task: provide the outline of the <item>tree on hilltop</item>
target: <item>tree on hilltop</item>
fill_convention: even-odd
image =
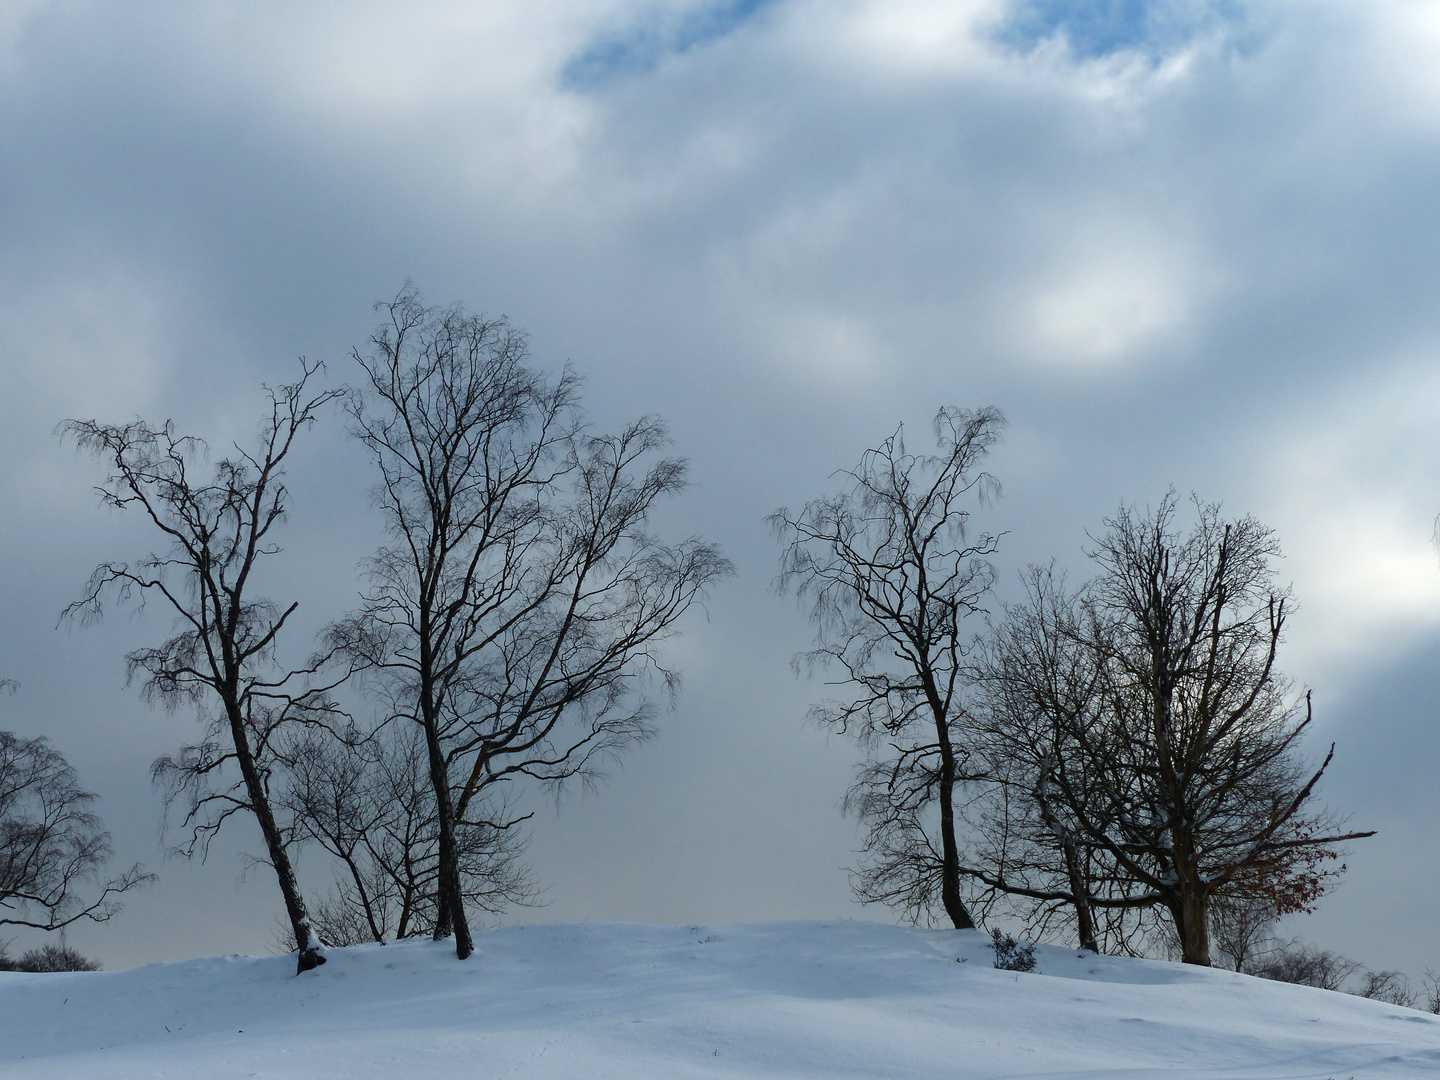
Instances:
[[[1336,845],[1373,834],[1343,831],[1332,814],[1313,805],[1316,788],[1334,754],[1333,744],[1318,767],[1305,763],[1299,745],[1313,718],[1310,693],[1297,694],[1275,665],[1292,601],[1288,590],[1276,584],[1272,565],[1279,552],[1273,532],[1250,517],[1225,521],[1217,505],[1195,502],[1195,524],[1184,534],[1177,525],[1177,501],[1172,493],[1150,514],[1122,507],[1089,553],[1100,574],[1073,594],[1056,577],[1032,573],[1027,601],[1009,610],[986,676],[993,753],[1030,763],[1026,782],[1034,793],[1034,813],[1053,817],[1055,848],[1067,837],[1085,857],[1138,887],[1117,898],[1111,890],[1092,890],[1084,876],[1051,874],[1050,893],[1082,910],[1100,905],[1157,906],[1169,915],[1185,963],[1210,964],[1211,909],[1217,898],[1260,898],[1280,915],[1309,909],[1338,874]]]
[[[107,603],[157,603],[174,618],[174,633],[163,642],[132,651],[127,658],[129,677],[141,679],[143,696],[168,708],[194,707],[206,729],[201,740],[155,762],[152,773],[171,801],[184,805],[182,855],[204,857],[216,832],[235,815],[249,816],[261,828],[266,862],[276,873],[302,972],[325,962],[292,863],[293,828],[277,816],[271,782],[276,743],[292,721],[323,722],[331,707],[327,695],[343,672],[328,684],[314,681],[329,659],[322,656],[291,670],[278,662],[277,640],[299,603],[284,604],[256,595],[260,569],[281,550],[273,537],[289,506],[283,470],[296,438],[340,392],[307,388],[319,365],[304,364],[298,382],[269,390],[269,410],[254,448],[238,447],[205,475],[206,444],[197,437],[178,435],[170,422],[157,427],[138,419],[122,425],[70,419],[59,427],[61,435],[106,463],[109,475],[97,490],[105,506],[135,513],[152,525],[164,546],[136,560],[102,563],[92,575],[82,598],[65,609],[68,618],[98,618]]]
[[[956,826],[956,792],[973,774],[966,697],[972,685],[973,618],[981,613],[995,574],[987,558],[997,550],[998,534],[971,529],[971,514],[999,489],[997,481],[980,466],[1005,424],[999,411],[944,408],[933,421],[938,450],[929,456],[909,453],[901,429],[862,456],[857,468],[843,473],[846,490],[808,502],[797,514],[782,507],[768,519],[783,548],[778,585],[807,603],[816,631],[816,647],[796,660],[813,671],[835,670],[848,696],[814,706],[811,716],[832,730],[855,737],[866,754],[844,804],[865,826],[864,860],[855,878],[855,891],[863,901],[887,903],[916,918],[938,906],[958,929],[976,925],[961,895],[961,862]]]
[[[353,430],[377,469],[376,499],[389,539],[369,562],[360,611],[332,627],[329,641],[359,668],[386,724],[413,725],[423,741],[435,834],[435,939],[452,935],[462,960],[474,948],[466,913],[465,837],[491,839],[489,868],[506,874],[506,834],[522,825],[506,793],[520,780],[555,788],[572,780],[593,781],[606,761],[652,734],[651,680],[675,692],[679,680],[660,649],[680,619],[731,567],[714,546],[696,537],[667,543],[650,531],[656,506],[687,487],[685,462],[664,454],[669,439],[660,420],[644,416],[612,435],[594,432],[579,413],[579,380],[568,368],[554,381],[529,367],[527,338],[503,319],[488,319],[460,308],[427,307],[412,286],[391,301],[366,353],[353,354],[363,374],[362,389],[349,401]]]

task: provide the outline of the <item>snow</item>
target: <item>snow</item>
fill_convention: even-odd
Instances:
[[[1345,995],[1268,982],[1227,972],[1039,947],[1035,973],[996,971],[989,942],[979,932],[930,931],[855,922],[696,927],[600,924],[539,925],[482,932],[472,959],[459,963],[445,944],[419,942],[330,950],[326,966],[296,977],[293,957],[224,957],[110,973],[0,974],[0,1078],[170,1078],[548,1078],[883,1078],[1100,1077],[1354,1078],[1440,1077],[1440,1017]]]

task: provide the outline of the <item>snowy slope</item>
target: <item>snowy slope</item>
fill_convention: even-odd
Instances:
[[[333,951],[326,967],[295,978],[291,958],[228,958],[156,965],[128,972],[40,975],[0,972],[0,1078],[261,1077],[290,1080],[326,1077],[606,1078],[983,1077],[1431,1078],[1440,1077],[1440,1019],[1393,1006],[1221,972],[1041,948],[1036,974],[995,971],[988,943],[976,932],[925,931],[848,922],[706,927],[582,924],[520,927],[483,933],[476,956],[462,964],[442,945],[416,942]]]

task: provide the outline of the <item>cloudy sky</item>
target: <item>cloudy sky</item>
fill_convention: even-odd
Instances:
[[[166,631],[164,621],[117,614],[90,631],[55,627],[96,561],[146,551],[143,529],[96,506],[97,466],[55,443],[51,429],[65,416],[167,419],[220,445],[254,430],[262,383],[288,380],[305,354],[340,380],[377,319],[370,306],[413,278],[430,300],[506,315],[530,332],[537,366],[573,364],[588,376],[586,403],[602,427],[645,412],[665,416],[697,485],[666,512],[665,529],[716,539],[739,568],[674,649],[687,685],[659,740],[629,757],[601,792],[542,810],[531,851],[549,906],[509,918],[688,922],[890,915],[852,903],[846,875],[857,833],[837,812],[855,752],[802,720],[819,687],[789,673],[810,632],[795,606],[770,592],[777,554],[762,517],[830,489],[830,476],[904,421],[919,439],[938,405],[999,405],[1012,424],[992,463],[1006,490],[986,522],[1006,531],[1000,575],[1053,556],[1083,574],[1085,539],[1121,501],[1153,502],[1174,484],[1276,527],[1299,601],[1284,666],[1316,695],[1315,753],[1339,743],[1324,797],[1382,835],[1352,849],[1348,881],[1295,930],[1374,966],[1440,967],[1437,659],[1440,655],[1440,564],[1430,543],[1440,492],[1440,4],[1430,0],[551,0],[472,2],[229,3],[9,0],[0,12],[0,668],[23,685],[0,703],[0,727],[50,735],[101,799],[121,860],[142,859],[162,875],[115,923],[71,936],[109,965],[266,948],[280,904],[265,871],[246,871],[244,828],[203,867],[164,860],[147,764],[193,734],[193,719],[150,711],[124,683],[123,652]],[[353,603],[356,563],[375,542],[364,464],[336,415],[311,434],[293,466],[294,511],[267,591],[301,600],[308,632]]]

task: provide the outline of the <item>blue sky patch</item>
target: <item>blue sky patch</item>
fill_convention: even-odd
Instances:
[[[1241,14],[1238,0],[1017,0],[1008,19],[1002,24],[997,35],[999,41],[1020,51],[1028,51],[1040,43],[1063,33],[1077,57],[1095,58],[1122,51],[1135,51],[1159,55],[1182,46],[1197,34],[1220,23],[1237,21]]]
[[[777,4],[781,0],[718,0],[704,5],[676,18],[653,14],[621,30],[602,36],[567,62],[562,72],[562,85],[572,89],[594,89],[622,76],[653,70],[665,56],[684,53],[723,37],[745,23],[762,10]]]

